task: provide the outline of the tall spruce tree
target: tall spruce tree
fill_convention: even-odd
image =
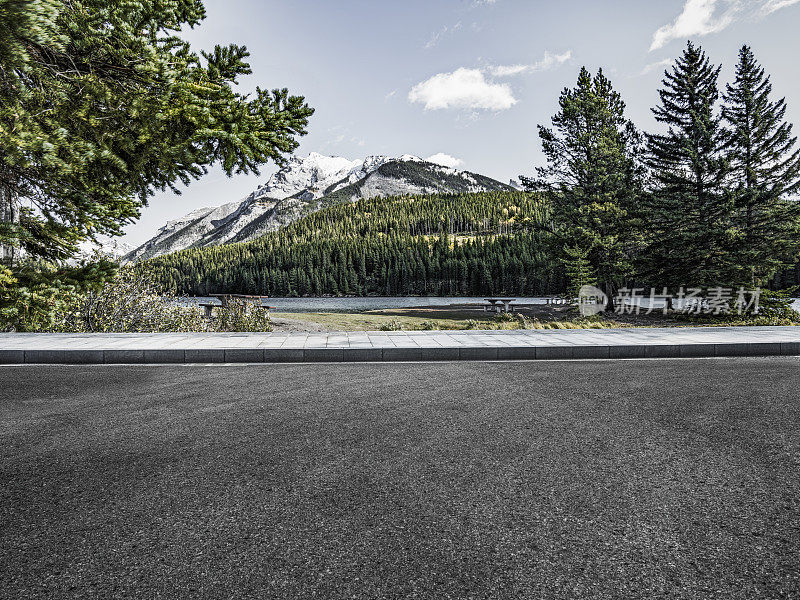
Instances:
[[[601,69],[593,77],[585,67],[580,71],[575,89],[563,89],[559,99],[559,111],[552,119],[552,128],[539,126],[539,134],[548,165],[537,168],[537,178],[520,177],[527,189],[544,192],[552,209],[554,239],[557,253],[566,264],[571,264],[578,253],[611,299],[615,291],[631,274],[632,251],[635,247],[631,225],[631,210],[642,187],[641,136],[630,120],[625,117],[625,103]]]
[[[785,121],[786,104],[784,99],[771,100],[772,85],[764,70],[757,62],[751,49],[746,45],[740,50],[734,83],[728,85],[724,96],[723,117],[727,126],[726,152],[731,168],[729,176],[735,199],[734,226],[738,235],[734,241],[733,258],[739,268],[736,282],[763,286],[781,269],[793,266],[800,255],[800,203],[795,196],[800,188],[800,149],[795,149],[796,139],[792,134],[792,125]]]
[[[256,171],[259,165],[293,151],[312,111],[301,97],[290,96],[286,90],[267,91],[259,88],[250,96],[234,91],[238,77],[250,73],[245,47],[232,45],[197,54],[177,35],[183,27],[196,27],[205,16],[201,0],[158,2],[137,0],[0,0],[0,311],[0,321],[19,328],[36,313],[46,321],[48,311],[65,287],[72,288],[108,273],[109,264],[85,271],[69,270],[62,262],[74,255],[79,241],[100,234],[118,234],[122,226],[136,218],[152,192],[200,177],[211,164],[220,164],[227,174]]]
[[[720,68],[712,65],[703,50],[689,42],[682,55],[666,73],[659,91],[661,104],[653,109],[656,120],[667,126],[667,133],[648,135],[648,161],[654,184],[653,189],[643,197],[641,213],[647,237],[641,273],[650,284],[672,286],[704,286],[731,282],[730,248],[732,204],[724,186],[728,168],[721,151],[725,142],[720,118],[715,108],[719,95],[717,84]]]

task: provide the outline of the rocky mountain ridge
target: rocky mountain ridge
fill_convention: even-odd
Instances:
[[[287,164],[243,200],[227,203],[220,206],[198,209],[180,218],[166,223],[154,237],[124,256],[124,261],[136,261],[190,248],[248,241],[291,222],[308,212],[333,204],[367,198],[412,194],[477,192],[513,189],[511,186],[481,175],[433,163],[412,155],[403,155],[399,157],[370,156],[360,161],[312,153],[304,158],[292,156]]]

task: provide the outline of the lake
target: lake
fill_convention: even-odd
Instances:
[[[262,302],[272,307],[277,312],[360,312],[372,310],[434,306],[442,307],[467,304],[484,305],[484,297],[326,297],[292,298],[270,297]],[[541,297],[516,297],[517,304],[545,304],[547,298]],[[207,297],[194,297],[190,298],[181,298],[182,302],[196,303],[207,302],[217,303],[218,299]]]
[[[326,297],[292,298],[270,297],[263,302],[273,308],[277,312],[360,312],[372,310],[434,306],[441,307],[467,304],[484,305],[484,297]],[[547,297],[516,297],[518,304],[546,304]],[[217,303],[218,299],[207,297],[188,297],[179,299],[181,302],[192,303],[210,302]],[[800,313],[800,299],[796,299],[792,307]],[[647,301],[643,301],[642,305],[646,307]]]

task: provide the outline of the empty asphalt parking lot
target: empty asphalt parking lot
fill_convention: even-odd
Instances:
[[[798,598],[800,592],[800,360],[791,358],[697,360],[192,366],[36,366],[0,368],[0,598]]]

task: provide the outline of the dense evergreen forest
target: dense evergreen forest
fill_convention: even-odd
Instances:
[[[368,199],[326,208],[252,242],[187,250],[141,263],[161,285],[180,294],[199,295],[229,292],[275,296],[364,295],[477,295],[494,294],[537,295],[558,293],[564,289],[562,268],[549,259],[547,234],[541,230],[548,218],[546,207],[537,195],[518,192],[496,192],[449,195],[434,195]]]

